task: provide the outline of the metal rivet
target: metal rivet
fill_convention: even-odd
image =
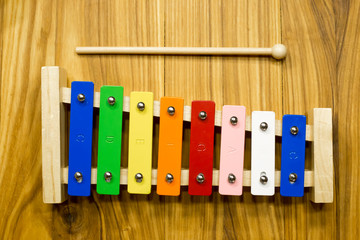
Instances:
[[[141,173],[137,173],[135,176],[135,178],[136,182],[141,183],[143,179],[143,175]]]
[[[202,120],[205,120],[207,117],[207,113],[205,111],[201,111],[199,114],[199,118]]]
[[[267,177],[265,172],[262,172],[260,175],[260,182],[265,185],[268,181],[268,177]]]
[[[143,111],[145,108],[145,104],[143,102],[139,102],[137,105],[137,108],[141,111]]]
[[[199,183],[203,183],[205,180],[204,174],[200,173],[199,173],[196,178],[197,182]]]
[[[110,172],[105,172],[104,177],[106,182],[110,182],[112,178],[112,173]]]
[[[230,123],[233,125],[237,125],[238,122],[238,118],[236,116],[232,116],[230,119]]]
[[[266,131],[268,128],[268,124],[266,122],[262,122],[260,125],[260,129],[263,131]]]
[[[80,183],[82,182],[83,178],[82,173],[78,172],[75,172],[74,176],[77,182]]]
[[[172,174],[171,173],[167,173],[165,178],[166,182],[170,183],[173,182],[174,178]]]
[[[290,183],[295,183],[297,179],[297,174],[293,173],[290,173],[289,178]]]
[[[77,98],[79,102],[84,102],[85,100],[85,95],[81,93],[77,95]]]
[[[175,114],[175,108],[173,106],[169,106],[167,110],[168,114],[172,116]]]
[[[299,130],[298,127],[294,126],[290,128],[290,131],[292,135],[297,135]]]
[[[108,102],[110,105],[114,105],[116,100],[115,101],[115,97],[111,96],[108,98]]]
[[[228,176],[228,182],[230,183],[234,183],[236,180],[236,176],[234,174],[230,173]]]

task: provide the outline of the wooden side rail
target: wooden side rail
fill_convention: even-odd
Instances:
[[[66,200],[67,196],[67,191],[64,184],[62,182],[62,167],[66,166],[68,156],[65,156],[66,151],[65,140],[65,121],[65,108],[61,101],[61,97],[60,88],[66,86],[66,80],[67,78],[65,70],[58,67],[43,67],[41,71],[41,99],[42,121],[42,167],[43,189],[43,199],[45,203],[60,203]]]
[[[322,108],[315,108],[313,112],[313,118],[314,124],[313,131],[312,156],[312,166],[314,173],[314,185],[312,189],[311,200],[316,203],[329,203],[333,202],[333,193],[334,183],[333,185],[334,178],[333,174],[334,170],[333,163],[333,144],[332,121],[332,109]]]
[[[65,71],[58,67],[42,67],[42,75],[41,88],[42,96],[42,142],[43,198],[45,203],[60,203],[66,200],[67,196],[66,186],[68,179],[68,174],[66,150],[65,141],[65,104],[71,104],[71,89],[66,87],[66,75]],[[332,110],[325,108],[315,108],[313,111],[313,125],[306,125],[306,141],[312,142],[312,170],[305,170],[305,187],[311,187],[311,201],[318,203],[329,203],[333,201],[333,161],[332,118]],[[251,170],[244,170],[243,186],[251,186],[250,180]],[[188,169],[182,169],[181,185],[184,186],[188,185]],[[184,121],[190,122],[191,116],[191,106],[184,106]],[[121,169],[120,184],[127,184],[127,168]],[[276,120],[276,136],[282,136],[282,120]],[[160,101],[154,101],[154,116],[159,118],[160,112]],[[129,105],[130,101],[129,97],[124,97],[123,108],[123,112],[129,112]],[[215,118],[215,126],[221,126],[221,111],[216,111]],[[219,171],[214,168],[213,175],[213,186],[218,186],[218,179]],[[94,100],[94,107],[99,107],[100,93],[95,91]],[[96,184],[97,169],[93,167],[91,183]],[[156,185],[157,169],[152,169],[152,185]],[[275,187],[280,186],[280,171],[276,170]],[[249,115],[246,118],[246,131],[251,131],[251,119]]]

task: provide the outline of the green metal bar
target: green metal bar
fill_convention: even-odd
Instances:
[[[120,191],[120,175],[121,153],[122,123],[123,101],[123,87],[119,86],[102,86],[100,92],[99,134],[98,143],[98,155],[97,178],[97,193],[101,194],[118,195]]]

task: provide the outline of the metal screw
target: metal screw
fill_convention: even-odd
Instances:
[[[265,172],[262,172],[260,177],[260,181],[264,186],[268,181],[268,177],[267,177]]]
[[[290,173],[289,178],[290,183],[295,183],[297,179],[297,174],[293,173]]]
[[[115,101],[115,97],[111,96],[108,98],[108,102],[110,105],[114,105],[116,100]]]
[[[106,182],[110,182],[112,178],[112,173],[110,172],[105,172],[104,177]]]
[[[260,129],[263,131],[266,131],[268,128],[268,124],[266,122],[262,122],[260,125]]]
[[[228,182],[230,183],[234,183],[236,180],[236,176],[234,174],[230,173],[228,176]]]
[[[237,125],[238,122],[238,118],[236,116],[232,116],[230,119],[230,123],[233,125]]]
[[[81,93],[77,95],[77,98],[79,102],[84,102],[85,100],[85,95]]]
[[[292,135],[297,135],[299,130],[298,127],[294,126],[290,128],[290,131]]]
[[[143,175],[141,173],[137,173],[135,176],[135,178],[136,182],[141,183],[143,179]]]
[[[205,180],[204,174],[200,173],[199,173],[196,178],[197,182],[199,183],[203,183]]]
[[[173,116],[175,113],[175,108],[173,106],[169,106],[167,110],[168,114],[171,116]]]
[[[80,183],[82,182],[83,178],[82,173],[78,172],[75,172],[74,176],[77,182]]]
[[[166,176],[165,180],[166,178],[166,182],[170,183],[173,182],[174,178],[172,174],[171,173],[167,173]]]
[[[137,105],[137,108],[141,111],[143,111],[145,108],[145,104],[143,102],[139,102]]]
[[[207,113],[205,111],[201,111],[199,114],[199,118],[202,120],[205,120],[207,117]]]

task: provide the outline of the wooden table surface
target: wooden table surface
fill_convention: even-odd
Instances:
[[[360,0],[277,0],[271,1],[251,0],[178,0],[138,0],[46,0],[30,1],[0,0],[0,169],[0,239],[119,239],[330,239],[341,238],[355,239],[359,237],[360,187],[360,130],[359,92],[360,88]],[[64,67],[68,74],[68,87],[73,80],[94,81],[97,92],[103,84],[124,86],[126,96],[132,91],[152,91],[156,100],[163,96],[184,97],[186,106],[193,100],[215,100],[217,111],[225,104],[246,105],[248,115],[254,110],[275,110],[277,120],[284,114],[306,114],[309,122],[313,121],[310,114],[315,106],[333,108],[335,189],[333,204],[312,204],[308,188],[303,198],[285,198],[280,196],[278,188],[274,197],[254,197],[246,187],[242,197],[227,197],[219,195],[216,187],[211,197],[192,197],[183,189],[180,197],[159,197],[154,188],[150,195],[141,196],[129,195],[124,185],[119,196],[99,196],[93,187],[91,198],[72,197],[60,205],[47,205],[42,202],[41,155],[41,123],[40,68],[47,65]],[[267,57],[152,56],[78,56],[74,51],[76,46],[157,46],[180,47],[270,47],[277,43],[284,43],[288,48],[288,56],[283,62]],[[126,120],[123,135],[122,167],[127,167],[128,120]],[[189,125],[184,127],[183,167],[188,167]],[[220,129],[216,129],[214,167],[219,168]],[[250,135],[246,136],[245,167],[250,168]],[[156,167],[158,132],[158,123],[156,123],[154,140],[153,167]],[[277,159],[282,145],[277,141]],[[275,166],[280,169],[280,160]],[[312,165],[307,159],[306,166]]]

